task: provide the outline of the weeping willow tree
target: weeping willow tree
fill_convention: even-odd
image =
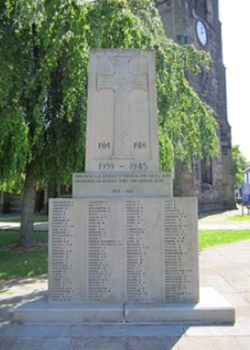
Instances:
[[[85,147],[87,94],[88,53],[91,48],[142,48],[155,49],[156,61],[158,112],[160,150],[161,170],[169,171],[173,170],[175,158],[179,158],[190,164],[192,157],[208,157],[218,153],[218,141],[215,130],[216,126],[212,110],[200,100],[185,78],[185,72],[190,71],[196,74],[209,69],[210,59],[206,52],[198,51],[191,45],[179,46],[165,36],[161,20],[152,0],[100,0],[93,3],[74,0],[0,0],[0,164],[0,189],[7,191],[22,187],[23,194],[21,230],[21,244],[26,247],[34,245],[33,219],[36,188],[39,183],[46,183],[51,179],[56,179],[58,183],[70,184],[72,172],[83,171]]]

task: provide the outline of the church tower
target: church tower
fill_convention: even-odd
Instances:
[[[219,21],[218,0],[166,0],[164,1],[155,1],[156,5],[161,16],[166,36],[172,39],[180,45],[188,44],[192,44],[199,50],[206,50],[212,56],[212,63],[209,72],[203,72],[196,76],[188,75],[187,78],[191,85],[205,103],[212,107],[215,113],[215,118],[218,124],[217,133],[220,145],[220,158],[212,157],[210,166],[207,168],[202,160],[193,160],[192,173],[186,168],[185,164],[176,164],[174,187],[175,196],[197,196],[199,200],[199,210],[231,209],[235,207],[234,193],[234,180],[232,162],[231,137],[231,129],[227,119],[226,75],[225,68],[223,64],[222,55],[221,22]]]

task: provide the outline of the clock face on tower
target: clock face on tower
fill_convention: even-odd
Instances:
[[[203,22],[199,20],[196,23],[196,33],[199,41],[202,46],[204,46],[206,45],[208,41],[208,37],[206,28]]]

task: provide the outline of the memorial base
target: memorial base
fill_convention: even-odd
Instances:
[[[235,310],[219,293],[212,288],[201,288],[200,293],[200,303],[136,303],[116,303],[112,304],[102,303],[48,303],[46,297],[35,301],[26,303],[18,307],[14,312],[14,321],[21,323],[83,323],[87,324],[96,323],[182,323],[215,324],[231,324],[235,322]]]

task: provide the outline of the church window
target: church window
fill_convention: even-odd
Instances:
[[[177,34],[176,39],[177,43],[181,45],[183,45],[187,44],[188,40],[188,39],[187,35]]]
[[[207,0],[194,0],[194,5],[195,9],[199,14],[205,18],[206,18],[208,12],[207,5]]]
[[[201,163],[202,183],[207,184],[213,184],[212,167],[212,159],[210,159],[210,163],[211,164],[207,165],[205,160],[203,159]]]

